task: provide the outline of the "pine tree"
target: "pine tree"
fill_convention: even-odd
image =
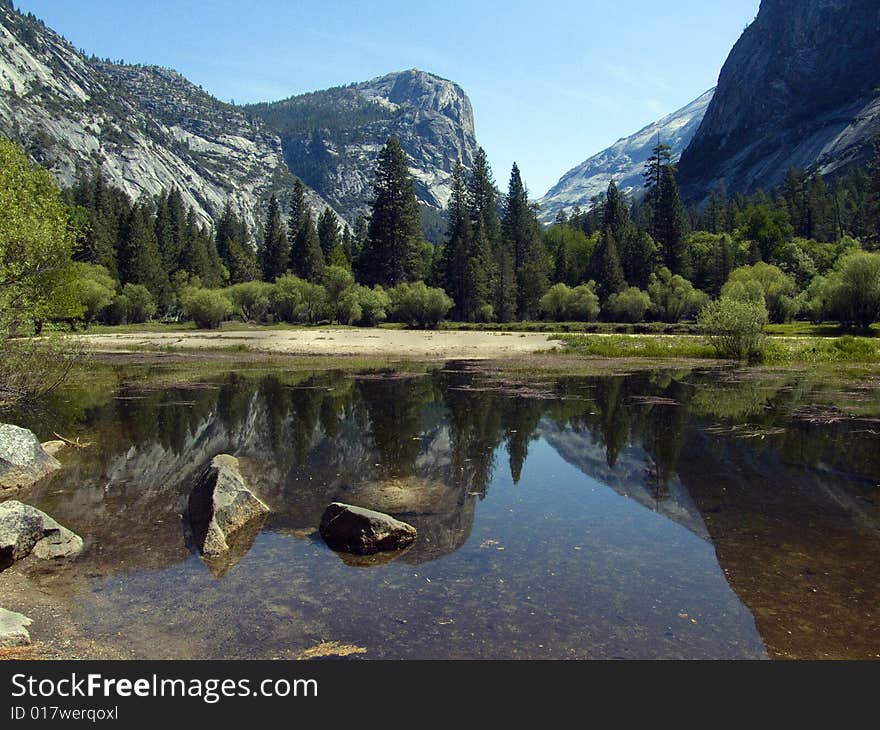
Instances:
[[[270,199],[263,233],[262,266],[264,280],[272,282],[285,273],[288,267],[290,251],[277,197],[273,194]]]
[[[875,250],[880,249],[880,135],[874,141],[874,156],[869,168],[870,176],[865,207],[866,211],[865,222],[865,237],[869,247]]]
[[[176,187],[167,193],[163,192],[159,197],[157,207],[155,225],[156,234],[164,268],[169,274],[177,270],[182,252],[184,229],[186,218],[186,212],[182,196]]]
[[[415,279],[419,268],[422,238],[419,206],[415,193],[415,183],[409,171],[406,155],[395,137],[390,137],[380,153],[377,162],[373,204],[369,221],[366,247],[362,254],[359,267],[362,278],[368,285],[381,284],[390,286]]]
[[[508,254],[504,251],[497,201],[497,191],[485,151],[480,147],[475,156],[467,189],[467,204],[470,221],[474,234],[469,250],[469,258],[482,262],[479,287],[475,281],[475,288],[482,292],[480,301],[474,303],[473,310],[479,312],[491,307],[495,318],[501,321],[508,321],[514,314],[509,303],[515,300],[515,279],[511,276],[499,279],[498,272],[499,262],[503,262]]]
[[[118,252],[118,268],[122,283],[143,284],[157,299],[168,287],[168,276],[163,266],[154,227],[152,210],[147,203],[138,203],[133,206],[125,224]]]
[[[616,240],[610,230],[606,230],[602,235],[601,239],[594,252],[591,263],[591,270],[598,287],[598,293],[604,302],[610,296],[622,290],[626,285],[619,257]]]
[[[671,147],[661,142],[659,132],[656,145],[652,150],[652,154],[646,161],[643,176],[645,180],[644,187],[646,191],[645,200],[651,211],[651,216],[649,226],[649,231],[653,239],[658,241],[656,214],[659,204],[663,170],[671,164]]]
[[[302,215],[299,229],[291,253],[291,263],[294,273],[301,278],[315,283],[320,279],[325,263],[318,236],[310,211],[306,209]]]
[[[451,315],[454,319],[464,321],[468,320],[468,313],[472,311],[473,286],[469,278],[469,256],[472,244],[473,230],[468,214],[463,166],[459,161],[454,169],[451,182],[452,189],[447,211],[448,224],[446,241],[443,247],[441,268],[442,272],[441,283],[443,287],[455,303]]]
[[[504,216],[502,222],[503,244],[512,256],[512,262],[516,275],[516,313],[520,320],[530,319],[537,311],[538,301],[548,286],[546,253],[535,212],[529,204],[527,192],[518,167],[515,162],[512,167],[507,195],[504,202]]]
[[[319,218],[317,226],[317,232],[321,249],[325,259],[328,259],[331,253],[341,242],[340,231],[336,216],[330,208],[326,207]]]
[[[680,197],[671,165],[664,165],[661,171],[660,183],[652,216],[654,232],[653,236],[660,248],[663,261],[666,267],[675,274],[686,275],[686,248],[685,241],[689,226],[686,211]]]

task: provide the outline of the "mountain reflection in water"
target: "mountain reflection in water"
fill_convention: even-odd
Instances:
[[[868,657],[880,654],[880,625],[875,610],[880,591],[880,516],[875,497],[880,474],[880,452],[871,420],[880,410],[876,385],[834,392],[804,376],[732,371],[657,371],[623,376],[569,377],[526,383],[454,363],[422,373],[287,373],[228,375],[207,382],[167,387],[132,384],[121,369],[116,386],[86,398],[73,387],[60,393],[47,414],[20,414],[16,421],[46,436],[54,429],[86,434],[96,446],[66,455],[66,468],[39,486],[30,500],[87,539],[87,554],[67,568],[81,581],[73,605],[96,638],[119,637],[141,657],[288,657],[325,639],[365,646],[369,658],[521,657]],[[218,453],[236,454],[253,489],[273,510],[264,525],[224,560],[207,565],[187,548],[181,516],[195,472]],[[324,547],[315,530],[330,501],[348,502],[394,514],[416,526],[420,535],[411,549],[387,561],[346,560]],[[848,417],[812,418],[833,405]]]

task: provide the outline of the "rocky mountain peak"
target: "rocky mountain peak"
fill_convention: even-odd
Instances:
[[[682,156],[679,169],[682,191],[693,200],[705,196],[713,185],[724,182],[729,192],[748,192],[778,184],[791,167],[830,174],[867,158],[870,138],[880,131],[880,5],[876,0],[763,0],[757,17],[733,47],[721,71],[717,91],[694,138]]]

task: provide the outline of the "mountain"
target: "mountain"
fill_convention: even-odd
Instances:
[[[758,15],[735,44],[722,69],[715,95],[695,136],[683,154],[679,166],[679,182],[684,196],[693,201],[701,201],[713,186],[724,183],[728,191],[746,193],[778,184],[791,167],[830,175],[868,158],[871,138],[880,132],[880,4],[875,0],[762,0]]]
[[[396,136],[410,159],[410,170],[417,182],[417,194],[420,201],[431,208],[444,208],[451,193],[450,178],[457,159],[469,168],[477,147],[471,103],[459,85],[427,72],[411,69],[364,82],[291,97],[283,101],[251,105],[245,108],[256,117],[260,118],[280,135],[285,160],[291,169],[350,219],[367,212],[372,191],[372,178],[377,154],[390,136]]]
[[[642,173],[645,163],[657,141],[658,133],[662,142],[672,147],[673,161],[677,160],[694,135],[715,92],[713,88],[679,110],[645,127],[631,136],[618,140],[614,145],[586,160],[565,174],[547,193],[539,202],[541,206],[540,218],[545,222],[552,222],[559,210],[569,211],[576,206],[588,208],[593,197],[605,191],[612,178],[621,190],[629,194],[640,190],[643,183]]]
[[[18,13],[7,0],[0,0],[0,134],[20,142],[34,159],[53,171],[63,186],[72,184],[79,168],[101,167],[105,178],[134,199],[176,186],[204,224],[213,222],[228,200],[255,233],[260,231],[269,195],[277,193],[284,209],[296,175],[307,185],[307,199],[316,214],[328,206],[351,224],[368,210],[376,157],[389,136],[396,135],[409,156],[427,224],[434,225],[449,196],[451,172],[457,159],[469,166],[477,146],[470,100],[458,85],[423,71],[409,70],[357,84],[297,96],[278,102],[243,107],[221,102],[174,71],[156,66],[126,65],[86,56],[32,15]]]
[[[254,231],[261,224],[263,208],[271,193],[292,189],[293,178],[284,162],[280,138],[262,122],[248,117],[241,109],[219,101],[172,70],[157,67],[120,65],[85,56],[32,15],[23,15],[0,2],[0,134],[19,141],[33,158],[53,171],[62,185],[71,185],[80,166],[87,169],[100,165],[107,180],[134,198],[177,186],[204,224],[217,217],[228,200]],[[310,201],[317,210],[327,204],[311,192]]]

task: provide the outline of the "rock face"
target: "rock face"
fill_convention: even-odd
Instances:
[[[762,0],[758,16],[736,43],[723,66],[715,95],[695,136],[683,154],[679,166],[679,182],[685,197],[699,202],[713,186],[723,182],[729,193],[752,191],[777,185],[791,167],[827,175],[868,159],[871,138],[880,131],[880,5],[874,0]]]
[[[594,196],[604,193],[612,179],[621,191],[630,195],[638,194],[642,189],[644,164],[657,142],[658,133],[661,141],[671,147],[672,162],[676,162],[698,129],[715,91],[711,89],[684,107],[645,127],[631,136],[620,139],[612,146],[588,159],[565,174],[540,201],[540,219],[550,224],[561,209],[568,213],[576,206],[588,209]]]
[[[14,500],[0,503],[0,571],[6,568],[13,563],[26,557],[32,553],[42,559],[73,557],[79,554],[83,548],[83,542],[80,537],[38,509]]]
[[[90,169],[99,164],[107,181],[125,191],[133,199],[176,186],[203,223],[210,223],[228,201],[254,231],[262,224],[263,210],[272,192],[284,198],[294,181],[284,162],[279,136],[238,107],[221,102],[173,71],[159,67],[122,65],[87,57],[34,17],[21,15],[4,2],[0,4],[0,133],[22,143],[31,156],[54,172],[63,186],[73,182],[78,165]],[[319,211],[327,204],[310,191],[310,204]]]
[[[451,193],[451,173],[458,159],[468,168],[477,149],[471,103],[462,89],[455,83],[423,71],[412,69],[356,84],[292,97],[282,101],[245,107],[280,133],[286,162],[291,169],[350,220],[367,211],[371,195],[375,162],[379,151],[390,136],[397,136],[410,161],[410,170],[417,182],[417,195],[424,204],[436,208],[445,207]]]
[[[27,627],[32,623],[31,619],[21,614],[0,607],[0,648],[10,648],[30,645],[31,639]]]
[[[29,486],[61,466],[59,462],[43,448],[36,436],[29,430],[10,424],[0,424],[0,491]]]
[[[353,553],[359,555],[371,555],[379,552],[400,550],[409,546],[416,540],[417,532],[413,526],[380,512],[338,502],[329,504],[322,517],[319,530],[325,542],[334,550]]]
[[[234,456],[222,454],[215,457],[200,474],[188,501],[188,519],[195,545],[204,557],[213,558],[224,556],[235,548],[237,538],[246,535],[252,540],[269,511],[268,507],[251,492],[239,470],[238,461]]]
[[[444,206],[450,194],[450,174],[457,159],[469,166],[476,148],[471,104],[459,85],[414,69],[354,85],[292,97],[284,101],[243,107],[219,101],[174,71],[156,66],[123,65],[85,56],[35,17],[22,15],[0,0],[0,133],[22,143],[31,156],[54,172],[64,186],[72,183],[79,165],[89,170],[99,164],[106,179],[134,199],[176,186],[204,224],[218,217],[227,200],[255,233],[261,228],[269,195],[277,193],[284,209],[296,175],[307,185],[307,201],[316,215],[329,206],[354,226],[357,216],[367,211],[377,153],[389,136],[396,135],[409,156],[421,201],[436,208]]]

